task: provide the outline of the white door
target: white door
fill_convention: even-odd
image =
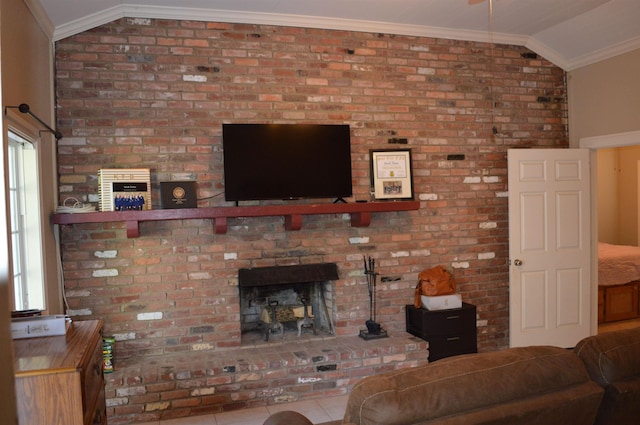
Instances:
[[[553,345],[572,348],[581,339],[591,334],[592,294],[590,270],[591,247],[590,238],[590,182],[589,151],[585,149],[510,149],[508,153],[510,292],[510,346],[543,345]]]

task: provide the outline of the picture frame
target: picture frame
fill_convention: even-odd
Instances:
[[[413,199],[413,181],[411,155],[411,149],[386,149],[382,150],[370,150],[370,164],[371,192],[373,200],[390,200]]]

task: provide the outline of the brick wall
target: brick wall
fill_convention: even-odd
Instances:
[[[282,217],[230,219],[227,234],[215,234],[210,219],[141,223],[141,238],[127,239],[124,223],[63,226],[61,238],[66,294],[71,314],[80,319],[99,318],[105,320],[105,333],[117,336],[117,357],[126,358],[237,347],[240,342],[237,269],[247,267],[323,262],[337,262],[341,278],[336,283],[336,334],[355,335],[368,317],[368,298],[362,267],[362,255],[375,256],[380,273],[378,321],[391,332],[404,330],[404,305],[411,302],[418,271],[440,264],[452,270],[464,300],[478,306],[478,344],[482,352],[508,346],[508,231],[506,150],[511,147],[568,147],[565,72],[525,48],[429,38],[312,29],[135,18],[123,19],[56,42],[57,126],[65,136],[59,143],[60,200],[73,196],[82,201],[97,203],[97,169],[117,167],[148,167],[152,170],[153,204],[158,207],[159,181],[197,179],[200,206],[224,206],[220,125],[225,122],[347,123],[351,125],[354,198],[369,197],[369,149],[390,148],[389,143],[406,138],[407,144],[390,147],[412,148],[415,197],[421,201],[420,211],[373,214],[370,228],[350,228],[348,217],[327,215],[305,217],[301,231],[284,231]],[[464,154],[465,160],[447,160],[449,154]]]

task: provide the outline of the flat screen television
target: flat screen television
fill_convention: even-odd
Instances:
[[[225,199],[229,201],[286,200],[308,198],[334,198],[338,200],[352,195],[352,182],[350,136],[349,125],[295,124],[223,124],[223,147]]]

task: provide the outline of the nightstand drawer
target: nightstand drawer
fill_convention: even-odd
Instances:
[[[477,351],[476,333],[475,332],[471,334],[458,334],[429,336],[427,340],[429,343],[429,361],[432,362],[447,357],[463,354],[476,353]]]
[[[476,306],[464,302],[462,307],[458,309],[432,311],[421,308],[416,308],[412,305],[406,305],[406,320],[407,332],[411,333],[417,336],[430,335],[443,335],[452,333],[467,332],[473,329],[475,332],[476,322]]]
[[[429,342],[429,360],[433,361],[450,356],[477,352],[476,307],[471,304],[463,303],[462,307],[458,309],[432,311],[421,308],[416,308],[412,305],[406,305],[406,331]]]

